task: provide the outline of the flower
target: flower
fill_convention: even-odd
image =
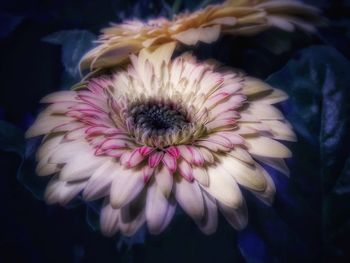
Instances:
[[[37,172],[39,176],[53,175],[44,195],[48,203],[68,204],[79,192],[86,202],[104,198],[100,219],[102,233],[111,236],[119,230],[125,235],[132,235],[146,222],[150,233],[157,234],[165,229],[173,217],[177,204],[192,218],[204,233],[211,234],[216,230],[219,209],[234,229],[243,229],[247,223],[247,211],[240,187],[246,188],[268,205],[272,203],[275,190],[273,181],[259,162],[269,165],[286,174],[288,170],[283,158],[291,157],[291,151],[277,140],[295,141],[295,135],[281,112],[271,105],[287,98],[286,94],[257,79],[249,77],[236,70],[222,70],[215,62],[197,61],[191,54],[184,54],[171,60],[176,43],[168,43],[153,51],[144,48],[138,55],[130,55],[131,64],[126,68],[117,70],[110,76],[102,76],[90,79],[86,88],[74,91],[61,91],[50,94],[42,99],[43,103],[49,104],[26,133],[27,137],[45,135],[37,154]]]
[[[297,27],[308,32],[315,32],[315,26],[320,23],[319,13],[318,9],[300,2],[291,0],[229,0],[222,4],[212,5],[193,13],[186,13],[178,15],[172,21],[165,18],[152,19],[148,21],[144,22],[137,20],[131,20],[121,24],[114,24],[110,27],[102,30],[102,34],[97,42],[98,46],[87,53],[82,59],[80,63],[80,67],[81,71],[112,67],[127,61],[130,53],[138,53],[143,47],[151,47],[156,48],[163,44],[175,41],[181,44],[188,45],[194,45],[199,42],[210,43],[215,42],[221,34],[246,35],[251,35],[256,34],[272,26],[287,31],[292,31]]]

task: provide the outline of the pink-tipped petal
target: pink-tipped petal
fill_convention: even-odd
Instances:
[[[166,153],[168,153],[176,158],[178,158],[180,156],[180,152],[178,148],[175,146],[170,146],[172,147],[168,147],[166,151],[168,152]]]
[[[168,153],[165,153],[162,160],[164,164],[171,172],[172,173],[174,173],[177,169],[177,162],[176,158]]]
[[[145,184],[146,183],[150,180],[154,173],[155,169],[156,168],[152,168],[147,165],[142,168],[142,173],[144,180]]]
[[[148,163],[151,168],[154,168],[158,166],[158,164],[162,161],[164,154],[164,152],[158,151],[154,152],[150,155],[150,156],[148,160]]]
[[[179,162],[178,166],[178,170],[181,176],[185,178],[187,181],[192,182],[194,178],[193,179],[193,174],[191,165],[186,161],[183,159]]]

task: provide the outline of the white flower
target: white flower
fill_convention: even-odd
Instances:
[[[87,53],[82,59],[80,63],[80,67],[82,71],[111,67],[125,63],[129,57],[129,53],[137,53],[143,48],[147,47],[156,48],[163,44],[175,41],[184,45],[194,45],[199,42],[210,43],[215,42],[221,34],[242,35],[253,35],[272,27],[276,27],[289,32],[297,28],[309,32],[315,32],[315,25],[319,25],[321,21],[318,9],[300,2],[292,0],[232,0],[216,5],[211,5],[205,8],[192,13],[186,13],[178,15],[172,21],[165,18],[152,19],[146,22],[138,20],[133,20],[120,24],[114,24],[110,27],[103,30],[98,42],[98,46]]]
[[[287,99],[286,94],[257,79],[251,78],[235,70],[223,71],[216,64],[198,61],[188,53],[171,60],[176,43],[168,43],[153,51],[144,48],[139,54],[130,56],[132,64],[124,69],[120,69],[110,76],[102,76],[90,79],[85,89],[74,91],[61,91],[45,96],[41,102],[49,104],[26,133],[28,137],[45,135],[37,155],[37,172],[39,176],[53,175],[45,195],[48,203],[66,204],[80,193],[83,199],[88,201],[104,198],[104,204],[101,211],[101,231],[107,235],[113,235],[119,230],[125,235],[132,235],[146,222],[150,233],[157,234],[165,229],[173,217],[177,204],[192,218],[203,232],[209,234],[216,230],[218,209],[235,229],[243,229],[247,223],[247,211],[240,187],[246,188],[268,205],[272,203],[275,190],[274,183],[266,171],[257,161],[265,163],[286,174],[288,170],[283,159],[291,156],[291,152],[277,140],[295,141],[295,135],[281,112],[271,105]]]

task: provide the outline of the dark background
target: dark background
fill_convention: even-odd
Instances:
[[[150,236],[142,229],[134,238],[105,238],[99,233],[93,204],[81,204],[77,201],[68,208],[46,205],[41,199],[46,180],[35,176],[33,154],[38,140],[24,141],[23,133],[33,121],[40,109],[39,101],[41,97],[56,90],[67,89],[80,78],[76,66],[81,55],[92,46],[91,42],[100,29],[108,25],[109,21],[120,22],[127,18],[144,18],[161,15],[170,16],[180,10],[194,9],[200,5],[201,1],[156,1],[78,0],[74,1],[56,0],[1,0],[0,5],[0,216],[0,262],[205,262],[246,262],[250,263],[311,262],[350,262],[350,92],[350,1],[306,1],[323,9],[324,14],[329,20],[329,26],[320,29],[316,35],[310,36],[298,31],[291,35],[274,29],[253,37],[222,37],[215,45],[198,45],[195,52],[200,58],[215,58],[227,65],[243,69],[251,75],[265,79],[275,87],[285,90],[290,96],[290,100],[279,106],[293,125],[298,136],[298,142],[289,144],[295,157],[287,161],[292,173],[289,179],[270,169],[277,188],[276,200],[272,207],[265,206],[244,190],[249,209],[249,225],[244,231],[236,232],[221,218],[217,233],[210,236],[203,235],[191,220],[179,210],[169,228],[161,236]]]

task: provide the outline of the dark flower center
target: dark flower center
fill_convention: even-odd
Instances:
[[[186,126],[189,122],[186,117],[185,113],[175,107],[174,105],[162,103],[150,103],[146,104],[141,104],[133,106],[130,112],[134,122],[135,126],[141,128],[150,129],[153,131],[163,132],[171,130],[177,130],[181,129]]]

